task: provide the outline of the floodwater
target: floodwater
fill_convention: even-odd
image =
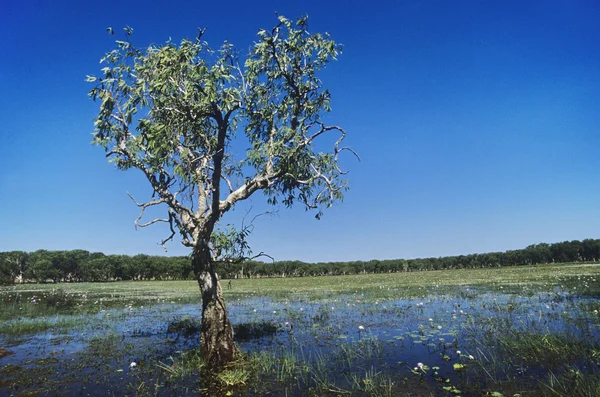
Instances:
[[[456,364],[466,365],[486,359],[495,348],[493,339],[503,326],[516,334],[528,332],[568,336],[573,339],[600,341],[598,315],[586,310],[587,305],[598,301],[592,297],[578,297],[558,292],[522,296],[464,288],[458,294],[382,301],[371,299],[365,301],[361,295],[339,295],[320,300],[312,300],[299,297],[293,300],[274,300],[267,297],[238,298],[227,302],[230,318],[235,327],[245,324],[273,324],[272,330],[236,340],[243,352],[270,351],[277,355],[293,355],[309,364],[327,357],[327,364],[334,375],[331,381],[338,388],[347,389],[352,387],[352,374],[376,369],[398,379],[416,377],[423,367],[438,367],[435,379],[457,378]],[[168,326],[184,318],[199,321],[199,304],[162,303],[150,306],[132,306],[102,310],[94,314],[56,315],[42,319],[58,323],[67,319],[78,322],[75,328],[51,328],[45,332],[16,336],[0,335],[0,353],[0,397],[51,388],[50,395],[109,395],[140,394],[141,385],[150,395],[156,382],[169,383],[167,369],[182,352],[198,347],[198,331],[180,332]],[[160,395],[197,394],[198,385],[195,376],[184,376],[177,385],[162,385]],[[269,389],[272,395],[302,395],[311,377],[298,380],[293,387],[285,389],[274,381]],[[431,377],[421,377],[433,394],[446,395]],[[234,395],[254,395],[261,390],[241,388]],[[32,379],[21,383],[17,380],[25,374],[37,374]],[[542,364],[529,369],[530,373],[547,370]],[[486,380],[475,378],[469,381],[484,384]],[[504,376],[497,368],[494,376]],[[583,367],[588,363],[574,363]]]

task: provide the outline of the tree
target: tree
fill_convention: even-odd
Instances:
[[[25,252],[21,251],[11,251],[9,252],[0,252],[0,285],[5,285],[14,284],[15,281],[22,282],[27,267],[29,255]]]
[[[30,254],[29,259],[29,265],[27,269],[27,278],[36,280],[37,282],[44,283],[49,279],[56,283],[61,277],[61,272],[55,265],[53,259],[54,254],[52,251],[42,250],[38,250]]]
[[[192,265],[202,296],[201,352],[211,365],[220,365],[233,359],[237,351],[215,267],[216,261],[248,258],[251,253],[246,240],[252,225],[244,225],[239,229],[222,227],[218,221],[239,202],[260,191],[264,192],[270,205],[280,202],[288,206],[299,203],[320,217],[322,210],[342,198],[347,185],[337,161],[339,154],[349,148],[341,146],[345,135],[343,128],[323,124],[322,115],[329,110],[330,95],[316,75],[342,50],[328,35],[308,33],[306,16],[294,22],[279,16],[279,23],[271,30],[259,30],[258,39],[241,66],[238,53],[230,43],[225,42],[218,51],[211,51],[202,39],[203,29],[195,40],[184,40],[178,45],[170,41],[161,46],[152,45],[142,51],[129,42],[130,28],[125,29],[127,41],[117,41],[117,48],[101,59],[103,77],[87,76],[96,85],[89,93],[90,97],[101,102],[99,113],[95,121],[94,143],[103,147],[111,160],[121,170],[140,169],[154,190],[152,200],[135,203],[142,210],[134,223],[142,228],[159,222],[168,223],[170,234],[160,243],[165,244],[179,232],[182,244],[192,249]],[[167,206],[167,217],[141,222],[145,209],[158,205]],[[330,152],[317,151],[315,141],[333,133]],[[240,158],[235,154],[246,151]]]

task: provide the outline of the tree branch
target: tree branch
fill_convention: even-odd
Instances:
[[[128,191],[127,194],[134,203],[139,207],[141,207],[140,213],[133,223],[137,231],[137,227],[146,227],[152,224],[159,222],[168,222],[168,219],[158,218],[146,223],[140,225],[138,223],[144,215],[146,208],[164,203],[166,201],[162,198],[148,202],[144,203],[138,203]]]

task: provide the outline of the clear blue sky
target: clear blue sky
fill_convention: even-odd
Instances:
[[[1,1],[0,10],[0,250],[75,249],[130,254],[166,254],[157,244],[167,231],[160,227],[134,230],[133,223],[138,211],[125,192],[130,191],[140,201],[151,196],[141,172],[120,172],[108,164],[101,149],[90,145],[93,120],[99,106],[87,98],[86,74],[99,74],[99,58],[112,47],[114,38],[105,32],[110,25],[119,33],[126,24],[134,28],[133,42],[139,46],[196,36],[197,27],[207,27],[206,40],[215,48],[227,39],[244,52],[253,43],[259,28],[271,28],[276,22],[275,11],[292,19],[308,13],[311,31],[327,31],[344,46],[344,54],[321,75],[333,98],[328,120],[346,128],[349,144],[360,154],[362,162],[346,159],[351,187],[344,202],[327,212],[320,222],[301,209],[281,209],[276,217],[259,219],[251,242],[255,252],[265,251],[278,260],[291,259],[314,261],[428,257],[517,249],[535,243],[600,237],[600,3],[596,1],[296,1],[243,1],[221,2],[187,1]],[[168,256],[188,253],[177,241],[169,245]],[[262,195],[249,202],[257,212],[264,208]],[[227,220],[240,221],[238,213]]]

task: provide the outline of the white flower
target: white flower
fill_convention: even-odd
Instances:
[[[135,362],[131,362],[129,367],[132,369],[136,367],[137,365],[137,363]]]
[[[474,357],[471,355],[467,356],[470,358],[468,359],[474,360]]]
[[[359,330],[359,332],[364,330],[364,326],[360,325],[358,328]]]
[[[440,325],[437,326],[438,329],[442,329],[442,326]]]
[[[431,318],[430,318],[427,320],[431,322],[434,320]]]
[[[458,350],[455,352],[459,355],[462,353],[460,352],[462,351]]]
[[[418,368],[421,369],[422,369],[424,365],[422,364],[424,363],[419,362],[417,365]]]

